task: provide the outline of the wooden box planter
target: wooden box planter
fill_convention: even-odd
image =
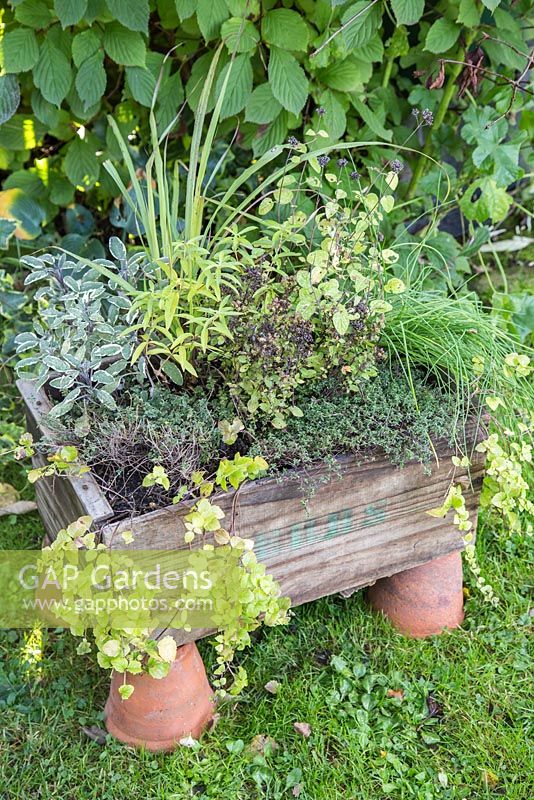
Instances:
[[[346,593],[462,549],[462,539],[449,514],[446,518],[431,517],[426,511],[442,504],[452,476],[451,450],[442,444],[436,443],[439,465],[433,462],[431,474],[427,474],[419,463],[410,463],[401,469],[393,466],[378,452],[365,462],[351,456],[339,458],[339,474],[329,473],[321,466],[307,473],[307,479],[324,479],[311,497],[304,499],[298,472],[286,475],[283,480],[265,478],[244,486],[238,491],[219,494],[215,501],[225,510],[227,527],[232,518],[235,533],[255,540],[255,553],[279,582],[283,593],[296,605],[338,592]],[[115,549],[184,549],[184,517],[190,506],[189,502],[173,505],[140,516],[116,520],[109,504],[91,474],[75,478],[44,478],[36,483],[37,505],[50,538],[82,514],[91,516],[103,542]],[[34,383],[20,380],[18,386],[26,406],[29,430],[37,440],[45,431],[42,418],[51,409],[51,402],[43,390],[36,391]],[[483,473],[484,455],[473,453],[469,487],[465,492],[467,505],[475,524]],[[180,642],[201,638],[207,631],[194,630],[180,636]],[[134,531],[134,542],[128,546],[117,534],[126,529]],[[466,469],[456,469],[455,479],[466,477]]]

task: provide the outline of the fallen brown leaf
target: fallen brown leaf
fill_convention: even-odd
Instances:
[[[392,698],[403,699],[404,695],[404,691],[400,689],[398,690],[392,689],[388,689],[387,692],[387,696]]]
[[[443,716],[443,705],[436,700],[430,693],[426,699],[428,711],[430,717],[439,717]]]
[[[261,734],[257,734],[252,740],[250,744],[250,749],[253,751],[262,755],[267,751],[265,750],[275,751],[279,746],[277,742],[272,738],[267,735]]]
[[[305,722],[295,722],[293,725],[295,731],[301,735],[305,738],[308,738],[311,734],[312,730],[310,725]]]
[[[217,725],[219,721],[221,716],[220,713],[216,712],[217,713],[214,713],[211,719],[210,728],[210,730],[214,730]]]
[[[85,726],[81,726],[81,729],[88,738],[94,741],[100,745],[104,745],[106,743],[107,731],[95,725],[87,727]]]
[[[438,89],[442,88],[445,78],[445,68],[443,60],[440,60],[440,68],[437,74],[434,78],[430,76],[427,81],[426,87],[431,90]]]
[[[482,775],[485,786],[491,790],[495,789],[499,782],[499,778],[495,773],[488,769],[482,771]]]

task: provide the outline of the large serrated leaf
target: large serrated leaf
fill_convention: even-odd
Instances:
[[[319,77],[322,83],[333,89],[343,92],[351,92],[357,90],[362,91],[364,86],[370,78],[372,74],[372,63],[369,61],[362,61],[353,57],[349,57],[343,61],[337,61],[329,67],[319,73]]]
[[[258,86],[254,89],[247,102],[245,112],[245,120],[259,124],[266,124],[272,122],[279,114],[282,109],[282,107],[278,100],[274,97],[271,87],[269,83],[265,83]]]
[[[62,51],[51,42],[47,37],[41,45],[40,56],[33,73],[35,84],[45,99],[58,107],[68,94],[72,81],[72,72],[70,63]]]
[[[478,6],[476,0],[460,0],[457,22],[468,27],[476,27],[480,23],[481,11]]]
[[[76,24],[83,18],[87,10],[88,0],[54,0],[54,6],[55,12],[60,21],[63,28]]]
[[[424,10],[424,0],[391,0],[391,6],[398,24],[401,25],[412,25],[418,22],[422,15]]]
[[[101,98],[105,91],[107,79],[106,73],[103,64],[103,53],[99,50],[82,63],[76,76],[75,83],[77,91],[86,109],[96,104]]]
[[[29,150],[34,148],[41,140],[46,130],[45,126],[34,117],[30,115],[16,114],[0,125],[0,147],[10,150]],[[2,101],[1,99],[3,78],[14,78],[14,76],[0,76],[0,116],[2,111]]]
[[[146,45],[140,33],[128,29],[118,22],[113,22],[105,26],[104,33],[104,49],[111,59],[117,63],[125,66],[138,67],[144,67],[146,60]]]
[[[273,45],[282,49],[293,51],[304,51],[308,48],[309,32],[308,27],[303,17],[298,13],[290,9],[283,8],[279,8],[270,11],[265,15],[262,21],[262,39],[270,45]]]
[[[127,28],[132,31],[139,31],[148,34],[149,9],[149,4],[148,0],[105,0],[109,10],[114,17]]]
[[[98,178],[100,170],[100,165],[95,151],[96,147],[90,139],[81,140],[79,137],[75,137],[67,146],[67,150],[64,162],[64,169],[67,176],[73,185],[88,188],[92,187]]]
[[[228,73],[230,73],[221,109],[221,120],[238,113],[244,108],[246,103],[252,92],[253,74],[250,56],[247,54],[241,54],[227,64],[222,71],[217,81],[216,88],[216,94],[219,95],[222,90],[224,82]]]
[[[175,0],[176,9],[178,16],[181,21],[188,19],[195,13],[197,6],[197,0]]]
[[[356,97],[352,97],[351,102],[357,112],[367,126],[379,137],[384,139],[389,142],[392,141],[392,132],[384,128],[383,124],[373,110],[360,99]]]
[[[456,42],[460,34],[461,28],[453,22],[445,18],[441,18],[433,23],[428,32],[425,41],[425,50],[436,54],[443,53],[450,49]]]
[[[15,8],[15,19],[20,23],[34,29],[39,29],[44,28],[52,21],[52,15],[51,11],[43,0],[25,0]]]
[[[20,90],[18,82],[14,75],[4,75],[0,77],[0,126],[12,118],[16,112],[20,102]]]
[[[250,20],[235,17],[227,20],[222,24],[221,31],[221,37],[230,53],[247,53],[256,48],[259,40],[259,35],[257,29]]]
[[[155,113],[158,130],[161,134],[169,126],[174,119],[180,106],[184,100],[184,91],[180,73],[176,72],[168,78],[160,85],[157,97],[157,104]]]
[[[318,100],[320,104],[324,109],[325,113],[321,120],[321,126],[329,135],[330,141],[339,140],[344,133],[346,128],[346,114],[343,106],[334,92],[329,90],[325,90],[319,95]]]
[[[73,38],[72,45],[72,57],[75,65],[79,67],[85,60],[89,58],[98,51],[101,45],[101,34],[94,29],[88,29],[78,34]]]
[[[271,47],[268,69],[269,82],[274,96],[285,109],[295,114],[300,112],[307,100],[309,84],[304,71],[293,55],[276,47]]]
[[[258,157],[262,155],[272,148],[283,143],[288,133],[288,115],[286,111],[282,110],[278,116],[269,126],[263,135],[254,139],[252,144],[255,157]]]
[[[346,26],[343,30],[343,37],[348,48],[357,48],[369,42],[377,31],[381,23],[381,4],[370,5],[366,0],[361,0],[346,9],[341,19],[342,24]]]
[[[205,41],[210,41],[218,36],[223,22],[229,17],[229,12],[225,0],[198,0],[197,7],[197,17],[198,25]]]
[[[126,67],[126,84],[129,91],[134,99],[143,106],[151,107],[156,87],[156,79],[149,69],[141,67]]]
[[[29,28],[22,27],[5,33],[1,43],[4,68],[7,73],[18,73],[30,70],[35,66],[39,56],[39,49],[36,37],[34,31]]]

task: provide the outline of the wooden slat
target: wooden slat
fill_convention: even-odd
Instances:
[[[306,483],[316,485],[315,493],[307,498],[298,472],[287,473],[282,480],[268,478],[246,485],[240,491],[223,493],[212,498],[226,512],[225,526],[237,534],[255,540],[255,553],[280,583],[282,591],[296,605],[341,591],[345,592],[371,584],[378,579],[421,564],[462,547],[462,540],[450,517],[441,520],[425,513],[442,503],[453,477],[450,448],[436,445],[440,464],[432,464],[430,475],[419,463],[410,463],[402,469],[393,467],[378,451],[363,463],[352,455],[338,459],[338,472],[328,472],[322,465],[306,472]],[[92,476],[86,475],[79,478],[43,479],[36,483],[37,502],[47,530],[53,538],[59,529],[83,514],[91,515],[100,531],[101,540],[113,549],[164,550],[184,550],[184,518],[192,503],[182,503],[133,518],[112,521],[113,512]],[[36,438],[46,431],[42,418],[52,406],[44,391],[36,392],[32,382],[17,381],[26,405],[29,428]],[[465,491],[467,505],[475,523],[484,466],[483,456],[474,452],[470,474],[471,488]],[[177,641],[182,642],[200,638],[210,632],[203,629],[188,633],[174,631]],[[127,546],[119,534],[128,528],[133,531],[134,541]],[[468,483],[465,469],[457,471],[454,478]]]
[[[228,521],[233,515],[235,533],[255,540],[255,551],[268,570],[280,583],[283,594],[290,596],[293,606],[336,592],[346,591],[373,583],[378,579],[424,563],[439,556],[462,548],[462,540],[449,515],[445,520],[429,516],[426,511],[442,504],[452,477],[450,451],[443,448],[439,451],[441,464],[429,475],[415,462],[399,470],[382,458],[370,463],[360,464],[352,457],[340,459],[341,478],[333,474],[304,505],[300,481],[296,477],[281,481],[267,479],[250,484],[237,493],[226,493],[214,499],[225,511]],[[113,549],[183,549],[184,517],[190,506],[183,504],[166,508],[139,517],[105,525],[101,531],[102,540]],[[466,489],[466,502],[475,523],[483,469],[483,456],[476,454],[471,471],[472,489]],[[177,632],[179,642],[202,637],[207,632],[197,630],[188,635]],[[134,541],[127,547],[118,533],[127,529],[133,530]],[[455,479],[467,478],[463,469],[455,474]],[[314,477],[325,476],[323,468],[317,468]]]
[[[56,537],[57,532],[81,516],[88,515],[92,517],[96,526],[113,517],[114,512],[91,474],[87,473],[79,477],[55,476],[40,479],[35,485],[36,498],[40,514],[47,532],[52,539]],[[28,430],[37,442],[43,435],[52,435],[43,419],[53,406],[43,389],[37,390],[33,381],[17,380],[17,386],[25,404]],[[47,463],[44,457],[38,454],[31,460],[36,467]]]

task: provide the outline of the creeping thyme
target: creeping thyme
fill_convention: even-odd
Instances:
[[[349,177],[354,180],[358,180],[360,177],[360,175],[358,171],[356,170],[352,170],[349,176]]]
[[[323,156],[319,156],[317,160],[320,166],[323,167],[327,166],[327,165],[330,161],[330,157],[326,155],[321,155]]]
[[[396,172],[394,173],[399,173],[403,170],[404,166],[402,162],[397,159],[393,159],[390,165],[391,171]]]
[[[337,161],[337,166],[340,168],[346,167],[348,163],[348,160],[345,158],[339,158]]]

